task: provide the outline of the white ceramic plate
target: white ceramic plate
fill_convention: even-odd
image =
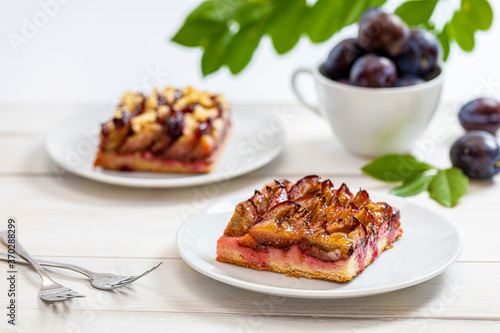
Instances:
[[[281,151],[283,147],[284,137],[283,127],[278,116],[274,113],[261,110],[247,108],[243,109],[233,108],[232,113],[232,132],[224,149],[218,163],[212,172],[208,174],[171,174],[147,172],[128,172],[105,170],[101,168],[94,168],[93,164],[99,142],[100,124],[110,118],[110,111],[97,109],[75,116],[59,125],[47,138],[46,147],[51,159],[60,167],[70,172],[89,179],[106,183],[135,187],[147,187],[158,188],[181,187],[205,184],[229,179],[256,170],[273,160]]]
[[[346,283],[339,283],[303,278],[297,279],[277,273],[250,269],[216,261],[216,244],[232,214],[237,203],[250,197],[249,193],[236,196],[234,200],[228,199],[212,203],[209,208],[189,217],[178,231],[176,239],[178,251],[187,264],[199,272],[216,280],[241,288],[267,294],[305,298],[322,298],[326,299],[360,297],[388,292],[415,285],[437,276],[453,264],[461,253],[462,243],[459,232],[447,219],[428,209],[404,199],[386,194],[373,192],[370,196],[374,201],[384,201],[400,209],[402,217],[403,236],[394,243],[394,247],[385,251],[361,273],[351,281]]]

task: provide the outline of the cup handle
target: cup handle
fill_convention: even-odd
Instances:
[[[318,105],[313,105],[307,102],[304,98],[297,85],[299,75],[305,73],[314,76],[313,72],[310,69],[306,68],[297,68],[292,75],[291,79],[291,83],[293,91],[296,96],[301,104],[302,104],[318,115],[322,116],[321,115],[321,114],[317,106]]]

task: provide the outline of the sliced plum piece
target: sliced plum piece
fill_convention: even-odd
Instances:
[[[350,202],[351,202],[352,198],[352,194],[349,189],[345,183],[343,183],[339,189],[337,191],[337,198],[342,206],[343,207],[347,207]]]
[[[370,201],[369,195],[367,191],[365,190],[360,190],[353,199],[352,201],[357,207],[361,209],[367,205]]]
[[[262,216],[262,220],[266,220],[274,217],[275,218],[280,222],[285,218],[291,217],[292,216],[300,209],[300,205],[292,201],[286,201],[278,203],[274,206]]]
[[[307,194],[319,192],[321,190],[320,177],[315,175],[311,175],[303,178],[296,182],[291,188],[288,194],[289,200],[294,200],[299,198]]]
[[[336,191],[332,182],[329,179],[322,182],[321,183],[321,194],[325,199],[325,205],[329,206],[332,202],[335,197]]]
[[[237,237],[242,236],[248,232],[249,229],[259,221],[260,215],[257,208],[252,200],[248,200],[238,204],[236,207],[232,217],[225,230],[223,235]]]
[[[331,258],[337,260],[347,258],[350,256],[350,251],[353,247],[354,241],[348,237],[346,233],[335,233],[331,234],[319,233],[308,235],[306,238],[307,242],[313,246],[327,252]]]
[[[248,234],[258,243],[262,245],[280,248],[286,248],[296,244],[303,238],[304,234],[303,229],[295,230],[292,226],[289,221],[281,223],[275,218],[270,218],[262,221],[255,225],[250,229]]]

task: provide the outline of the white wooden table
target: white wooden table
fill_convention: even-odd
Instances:
[[[336,300],[311,300],[276,297],[246,291],[215,281],[196,272],[183,262],[175,249],[175,233],[188,213],[180,207],[191,207],[193,212],[202,206],[193,204],[194,188],[160,190],[134,189],[101,184],[63,172],[52,165],[44,149],[44,138],[60,121],[89,107],[26,107],[0,106],[0,230],[6,229],[8,216],[16,216],[18,237],[34,256],[80,264],[98,271],[113,271],[124,274],[138,274],[162,260],[164,264],[155,272],[124,289],[108,292],[92,289],[86,280],[79,275],[60,270],[52,274],[58,281],[88,296],[84,299],[77,299],[56,304],[46,304],[38,298],[39,278],[29,267],[18,265],[16,326],[7,325],[7,265],[3,262],[0,277],[0,332],[265,332],[329,332],[333,331],[380,332],[471,332],[500,332],[500,217],[498,206],[500,202],[500,177],[488,182],[472,182],[468,193],[454,209],[443,208],[423,194],[410,199],[447,216],[458,228],[463,236],[464,248],[458,262],[441,275],[417,286],[377,296]],[[361,174],[360,167],[369,160],[350,155],[340,146],[323,121],[299,106],[278,106],[293,116],[287,131],[286,148],[276,160],[259,170],[233,180],[221,189],[220,196],[228,196],[240,189],[252,190],[275,178],[297,179],[312,173],[331,178],[338,187],[344,181],[351,187],[387,191],[386,185]],[[448,165],[448,147],[460,133],[454,114],[456,105],[441,108],[427,134],[415,151],[429,161],[440,166]]]

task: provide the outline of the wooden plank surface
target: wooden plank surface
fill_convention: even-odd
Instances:
[[[422,284],[382,295],[344,300],[309,300],[270,296],[246,291],[217,282],[194,271],[181,260],[175,248],[175,232],[186,217],[208,205],[210,201],[233,196],[241,191],[249,193],[271,179],[285,177],[296,180],[306,174],[316,173],[333,179],[337,186],[344,182],[354,189],[362,187],[370,191],[389,191],[387,185],[362,175],[359,168],[370,159],[349,155],[331,134],[325,121],[309,114],[303,108],[291,105],[283,107],[294,117],[286,131],[286,148],[277,159],[261,169],[218,186],[209,185],[192,188],[156,190],[126,188],[98,183],[75,176],[54,167],[44,150],[44,138],[61,120],[95,106],[0,106],[0,155],[9,157],[0,164],[0,230],[5,229],[7,216],[15,216],[18,220],[18,235],[26,247],[36,256],[79,264],[100,271],[111,271],[121,274],[138,274],[162,260],[164,264],[155,272],[123,290],[108,293],[92,289],[86,280],[75,274],[56,269],[52,275],[59,281],[87,295],[87,299],[78,299],[58,304],[46,304],[38,299],[39,277],[28,268],[18,265],[19,311],[19,325],[14,329],[0,321],[0,332],[67,332],[114,331],[126,332],[195,331],[274,332],[325,331],[388,332],[415,331],[498,332],[500,328],[500,246],[497,239],[500,232],[500,222],[493,212],[499,197],[498,177],[489,182],[472,182],[469,192],[453,210],[441,207],[423,194],[409,200],[428,207],[450,219],[460,231],[464,242],[464,248],[458,262],[443,274]],[[447,149],[460,132],[456,125],[456,106],[444,106],[440,111],[414,153],[442,167],[448,164]],[[2,282],[0,302],[5,303]],[[271,111],[276,111],[276,106],[266,106]],[[251,113],[251,107],[241,109]],[[439,131],[446,132],[439,139]]]
[[[379,295],[357,298],[329,300],[291,298],[261,294],[226,285],[198,273],[191,268],[180,259],[84,258],[69,257],[56,259],[72,262],[97,271],[113,271],[119,274],[138,274],[155,265],[161,260],[163,264],[153,273],[127,287],[111,292],[92,289],[84,277],[73,273],[58,269],[51,275],[59,282],[86,295],[86,299],[76,299],[53,307],[65,310],[69,317],[72,310],[80,310],[84,311],[101,302],[106,301],[106,306],[100,310],[105,313],[119,311],[134,312],[163,312],[214,313],[279,316],[289,316],[343,318],[382,318],[409,319],[428,318],[437,319],[500,320],[500,288],[484,288],[497,285],[500,272],[500,265],[488,263],[457,263],[441,275],[424,283],[397,291]],[[45,308],[46,304],[36,296],[40,284],[39,277],[26,266],[17,265],[20,313],[27,309]]]

